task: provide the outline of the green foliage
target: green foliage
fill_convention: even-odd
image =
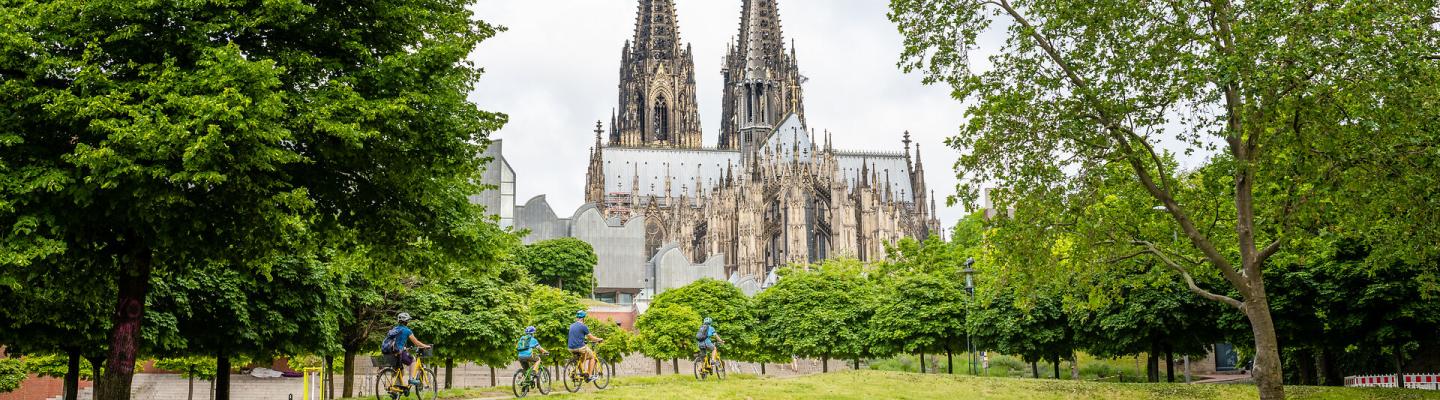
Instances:
[[[757,330],[757,320],[754,313],[754,302],[730,282],[706,278],[698,280],[682,287],[671,289],[657,295],[652,303],[652,307],[662,307],[672,305],[683,305],[700,314],[702,319],[708,317],[712,319],[718,336],[726,341],[722,349],[726,358],[749,361],[777,361],[783,357],[770,356],[760,345],[760,336]],[[698,324],[690,329],[691,344],[695,345],[693,337],[701,325]]]
[[[535,285],[528,299],[530,309],[528,326],[534,326],[538,329],[535,335],[542,347],[553,352],[558,350],[562,356],[566,348],[566,341],[568,333],[568,328],[574,321],[576,312],[585,309],[581,302],[580,298],[568,292],[552,287],[540,285]],[[523,333],[523,329],[512,333],[506,343],[513,344]]]
[[[44,355],[28,355],[23,359],[25,372],[44,377],[64,378],[68,370],[68,356],[61,354],[48,354]],[[92,380],[91,364],[83,357],[79,359],[79,378],[83,380]]]
[[[216,360],[212,357],[195,356],[191,357],[163,358],[155,361],[155,367],[164,370],[177,372],[183,377],[193,379],[197,378],[203,380],[213,380],[216,376]]]
[[[626,356],[639,350],[639,336],[622,328],[614,321],[608,318],[603,321],[598,320],[593,317],[587,317],[585,322],[595,336],[603,339],[603,343],[593,346],[598,358],[613,363],[620,363]]]
[[[639,334],[639,351],[646,356],[657,359],[688,359],[697,349],[694,340],[695,335],[703,319],[698,312],[686,305],[678,304],[671,304],[662,306],[652,305],[645,313],[640,315],[636,323],[636,327]]]
[[[854,259],[836,259],[803,268],[789,267],[780,271],[778,283],[756,296],[755,301],[763,345],[780,354],[791,354],[807,357],[852,358],[870,355],[866,339],[868,321],[871,315],[872,289],[863,275],[864,265]]]
[[[515,358],[513,343],[518,332],[523,332],[529,311],[525,299],[532,285],[523,271],[514,266],[505,265],[498,275],[458,275],[450,279],[420,289],[407,306],[420,320],[413,324],[416,333],[435,346],[438,357],[472,361],[489,365],[506,365]]]
[[[20,385],[27,377],[25,369],[24,362],[18,359],[8,358],[0,358],[0,393],[10,392],[18,389]]]
[[[937,353],[966,351],[966,310],[969,303],[961,282],[954,276],[938,276],[932,273],[909,272],[898,276],[888,277],[878,290],[880,294],[873,298],[874,315],[869,321],[868,331],[878,354],[909,353]]]
[[[590,244],[579,239],[567,237],[542,241],[528,245],[517,255],[517,262],[525,267],[535,279],[539,283],[563,289],[578,296],[589,296],[595,283],[594,268],[598,261],[598,257]]]

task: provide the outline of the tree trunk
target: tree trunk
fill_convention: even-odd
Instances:
[[[1076,355],[1072,352],[1070,359],[1070,370],[1071,380],[1079,380],[1078,361]]]
[[[1252,293],[1244,304],[1246,315],[1251,324],[1255,340],[1255,346],[1256,350],[1254,368],[1252,375],[1256,382],[1261,400],[1284,400],[1284,392],[1278,344],[1274,325],[1267,299],[1263,293],[1263,285],[1256,276],[1258,288],[1252,291],[1260,294]]]
[[[1147,381],[1152,383],[1159,382],[1159,359],[1158,354],[1153,351],[1148,353],[1147,352],[1146,365],[1146,371]]]
[[[1322,380],[1319,384],[1327,386],[1339,386],[1343,384],[1343,378],[1338,370],[1335,366],[1333,359],[1333,352],[1328,348],[1321,348],[1317,353],[1317,366],[1318,374]]]
[[[1039,375],[1038,374],[1038,366],[1037,362],[1032,361],[1031,363],[1032,369],[1032,377],[1036,379],[1038,379]]]
[[[678,358],[672,358],[672,365],[673,371],[675,374],[679,374],[678,363]]]
[[[822,373],[828,373],[828,362],[829,358],[828,354],[822,357]]]
[[[919,352],[919,357],[920,373],[924,374],[926,371],[925,353],[921,352],[920,354]]]
[[[761,362],[760,365],[760,371],[762,375],[765,375],[766,373],[766,364],[763,362]]]
[[[194,385],[194,381],[195,371],[193,365],[188,369],[188,387],[187,400],[193,400]]]
[[[490,378],[491,387],[496,387],[497,385],[496,371],[494,366],[489,366]],[[448,383],[448,376],[447,381]],[[448,375],[448,370],[447,373]]]
[[[657,376],[662,375],[662,362],[659,358],[655,358],[655,373]]]
[[[954,375],[953,368],[953,355],[951,350],[947,347],[946,351],[947,363],[947,374]]]
[[[354,387],[354,375],[355,371],[354,358],[356,353],[355,349],[345,348],[342,363],[342,379],[343,383],[342,398],[351,398],[355,396]]]
[[[141,327],[145,301],[149,288],[149,279],[151,272],[151,256],[148,249],[134,252],[122,265],[117,278],[117,300],[115,309],[106,368],[95,390],[95,400],[129,400],[137,353],[140,347]]]
[[[105,356],[101,355],[91,357],[87,356],[86,360],[90,362],[92,375],[91,374],[92,388],[92,392],[96,392],[98,393],[100,385],[99,381],[102,376],[102,367],[105,363]]]
[[[65,400],[77,400],[78,396],[80,361],[80,354],[78,349],[67,349],[67,370],[64,379],[63,387]]]
[[[1060,377],[1059,375],[1060,371],[1059,362],[1059,357],[1052,358],[1053,378],[1059,381]]]
[[[1403,365],[1403,354],[1401,353],[1402,347],[1396,344],[1393,348],[1394,357],[1393,357],[1396,376],[1397,388],[1405,388]]]
[[[1173,351],[1168,344],[1167,346],[1165,357],[1167,382],[1171,383],[1175,383],[1175,373]]]
[[[230,375],[231,365],[228,355],[217,355],[216,360],[215,398],[215,400],[230,400]]]
[[[857,370],[857,372],[860,368],[860,360],[859,358],[855,358],[854,361],[853,370]]]
[[[333,355],[327,355],[324,361],[325,377],[326,399],[335,399],[334,374]]]
[[[452,388],[453,372],[454,363],[453,362],[453,358],[446,357],[445,362],[445,383],[444,388],[448,389]],[[493,368],[492,370],[492,376],[493,374]]]
[[[1297,365],[1293,367],[1299,379],[1294,384],[1303,385],[1314,385],[1314,363],[1312,359],[1312,351],[1308,348],[1302,346],[1294,351],[1294,359]]]

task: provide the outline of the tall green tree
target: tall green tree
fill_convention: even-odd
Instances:
[[[638,348],[641,353],[656,360],[656,374],[660,374],[660,361],[671,358],[675,372],[679,372],[678,359],[687,358],[696,352],[694,338],[703,319],[698,312],[686,305],[673,303],[668,305],[650,307],[635,321],[640,343]]]
[[[776,284],[758,294],[754,299],[760,328],[766,338],[762,343],[780,353],[808,357],[820,357],[825,364],[823,369],[828,370],[828,360],[832,358],[853,359],[869,356],[871,351],[866,337],[868,324],[872,314],[870,297],[874,288],[862,274],[866,267],[856,259],[834,259],[814,265],[788,267],[778,272],[779,278]]]
[[[579,239],[567,237],[542,241],[528,245],[518,253],[517,262],[525,266],[538,283],[558,288],[582,297],[589,296],[595,283],[594,270],[599,258],[590,244]]]
[[[727,343],[721,350],[726,357],[746,361],[768,361],[759,347],[760,337],[756,329],[757,320],[754,315],[753,302],[737,287],[725,281],[704,278],[678,288],[668,290],[656,296],[652,302],[652,307],[675,305],[684,305],[698,313],[702,319],[707,317],[713,320],[713,326]],[[699,329],[698,323],[691,331],[691,344],[695,345],[693,337]]]
[[[900,68],[925,74],[924,82],[951,86],[955,98],[969,102],[967,125],[948,144],[964,152],[957,166],[965,181],[961,197],[974,202],[983,184],[1001,187],[987,194],[1001,210],[1042,197],[1061,197],[1082,192],[1085,178],[1114,163],[1129,168],[1128,175],[1153,201],[1129,212],[1140,214],[1159,204],[1190,251],[1172,251],[1141,238],[1126,244],[1152,253],[1185,280],[1198,273],[1222,276],[1223,288],[1187,285],[1195,294],[1230,306],[1248,318],[1257,351],[1255,370],[1262,399],[1283,399],[1279,350],[1264,281],[1264,263],[1303,235],[1294,224],[1332,206],[1354,207],[1358,216],[1407,215],[1383,218],[1379,236],[1395,239],[1395,227],[1434,243],[1436,214],[1404,171],[1435,164],[1437,81],[1440,76],[1434,49],[1440,46],[1432,1],[1307,3],[1286,0],[1093,3],[1016,0],[892,0],[890,17],[906,40]],[[1203,211],[1183,200],[1187,190],[1163,160],[1166,147],[1180,153],[1220,151],[1227,190],[1218,197],[1231,205],[1226,232],[1215,234],[1195,221]],[[1004,42],[980,69],[971,69],[970,50],[982,46],[981,35],[1002,25]],[[1431,254],[1435,251],[1406,242],[1393,248]],[[1433,172],[1422,172],[1420,182],[1436,182]]]
[[[352,228],[358,241],[385,257],[384,268],[437,266],[436,257],[463,257],[471,250],[463,226],[481,219],[465,197],[476,192],[483,139],[504,121],[504,116],[478,110],[467,98],[482,70],[465,60],[477,44],[496,30],[473,19],[465,1],[396,0],[358,4],[346,1],[201,3],[102,1],[6,2],[3,11],[7,25],[0,38],[0,96],[7,98],[0,124],[0,182],[6,182],[6,201],[0,209],[0,243],[18,250],[5,256],[5,263],[16,263],[87,246],[95,260],[116,260],[114,315],[107,365],[95,395],[99,400],[128,399],[152,272],[165,274],[216,261],[264,272],[285,255],[302,252],[311,234]]]
[[[517,266],[508,265],[497,268],[495,275],[459,275],[423,288],[406,306],[421,319],[413,325],[416,332],[424,332],[425,338],[436,347],[436,355],[444,359],[446,387],[452,380],[455,361],[471,361],[492,366],[503,366],[515,360],[514,342],[518,332],[523,332],[529,310],[524,299],[533,286],[525,272]]]

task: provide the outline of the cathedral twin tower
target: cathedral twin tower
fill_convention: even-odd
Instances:
[[[679,251],[692,262],[718,265],[715,275],[762,288],[780,265],[809,263],[836,256],[873,260],[884,257],[884,246],[903,237],[923,238],[939,230],[933,195],[927,189],[917,144],[913,158],[908,133],[903,136],[904,152],[846,151],[834,149],[828,133],[819,134],[807,127],[800,74],[793,45],[786,50],[775,0],[743,0],[738,40],[730,44],[723,65],[724,86],[718,146],[706,147],[702,142],[692,49],[680,42],[674,0],[639,0],[634,37],[624,43],[618,88],[618,108],[613,112],[607,143],[602,141],[605,131],[597,125],[586,180],[585,199],[611,228],[644,224],[643,243],[630,250],[615,250],[630,243],[608,233],[592,244],[603,250],[601,265],[606,268],[628,268],[632,260],[651,260],[643,278],[647,282],[680,282],[701,269],[662,266],[659,259]],[[620,286],[596,289],[625,291]]]
[[[673,0],[640,0],[636,18],[634,38],[626,42],[622,51],[617,115],[612,116],[609,144],[613,146],[695,148],[703,147],[698,107],[693,53],[690,46],[681,44]],[[729,45],[724,64],[724,94],[719,149],[735,150],[748,146],[753,147],[763,134],[777,126],[788,115],[793,114],[804,120],[799,71],[792,46],[789,53],[785,52],[775,0],[747,0],[743,2],[738,42]]]

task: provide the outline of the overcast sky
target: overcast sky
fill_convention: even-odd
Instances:
[[[619,64],[622,45],[633,36],[637,0],[479,0],[475,10],[480,19],[507,27],[508,31],[482,44],[473,59],[487,71],[471,96],[484,110],[508,113],[510,122],[492,137],[504,140],[504,152],[517,174],[517,203],[544,194],[559,215],[567,215],[583,202],[584,177],[596,119],[605,121],[607,131],[612,108],[616,107]],[[779,6],[785,40],[796,42],[800,69],[809,80],[804,89],[808,124],[818,131],[831,130],[838,149],[901,151],[901,134],[908,129],[923,152],[928,184],[940,198],[942,224],[949,227],[964,214],[960,207],[945,207],[943,197],[953,193],[956,180],[952,167],[959,154],[943,146],[943,138],[958,131],[963,109],[945,87],[921,85],[919,75],[901,73],[896,66],[901,49],[901,37],[886,16],[887,0],[779,0]],[[716,145],[721,107],[721,60],[727,45],[738,32],[741,0],[676,0],[681,41],[693,45],[701,122],[706,145]]]

